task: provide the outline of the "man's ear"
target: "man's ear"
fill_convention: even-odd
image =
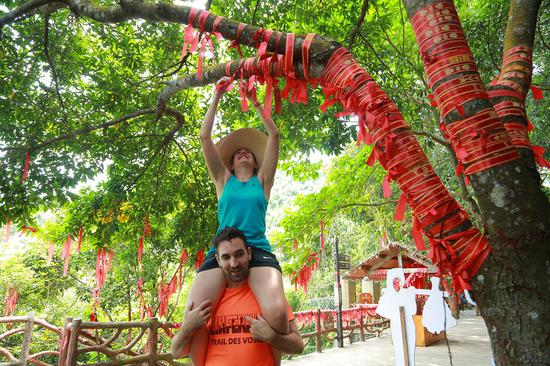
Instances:
[[[215,254],[215,258],[219,266],[221,267],[220,258],[219,260],[218,254]]]
[[[248,259],[251,260],[252,250],[252,249],[249,245],[247,248]]]

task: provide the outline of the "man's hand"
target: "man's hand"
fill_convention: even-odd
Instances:
[[[245,316],[245,320],[246,319],[250,325],[250,330],[252,337],[256,340],[263,341],[267,343],[270,343],[274,336],[275,332],[261,315],[258,315],[258,318],[256,319]]]
[[[289,324],[289,334],[283,335],[278,333],[270,327],[270,326],[262,316],[259,314],[257,319],[251,318],[245,315],[245,318],[250,325],[250,331],[254,340],[263,341],[269,344],[283,353],[294,354],[302,354],[304,347],[303,339],[293,319]]]
[[[193,304],[191,300],[186,307],[184,318],[181,327],[185,331],[190,333],[206,324],[210,318],[212,311],[211,300],[206,300],[198,306],[193,309]]]
[[[181,358],[189,353],[189,348],[192,337],[195,331],[206,324],[210,317],[212,312],[211,300],[206,300],[197,307],[193,309],[193,304],[191,301],[187,304],[183,322],[182,323],[180,329],[172,339],[171,348],[174,358]]]

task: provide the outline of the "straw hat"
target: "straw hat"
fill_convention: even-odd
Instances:
[[[216,143],[216,147],[224,164],[230,169],[234,152],[241,148],[247,148],[253,153],[259,170],[263,162],[265,149],[267,142],[267,135],[260,131],[254,128],[244,128],[234,131]]]

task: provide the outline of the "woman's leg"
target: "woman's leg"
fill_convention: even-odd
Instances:
[[[282,275],[278,270],[272,267],[254,267],[250,269],[248,282],[251,289],[255,296],[262,311],[262,315],[272,328],[280,334],[289,334],[287,307],[287,303],[283,288]]]
[[[256,267],[250,268],[248,283],[257,300],[264,318],[274,330],[281,334],[289,334],[287,301],[284,293],[281,273],[274,267]],[[272,355],[276,366],[280,365],[282,353],[272,347]]]
[[[213,309],[216,308],[223,294],[225,287],[225,279],[221,268],[215,268],[197,273],[190,290],[188,301],[192,301],[195,307],[207,300],[211,300]],[[208,333],[205,327],[203,327],[194,332],[190,345],[190,356],[195,366],[202,366],[204,365],[208,342]]]

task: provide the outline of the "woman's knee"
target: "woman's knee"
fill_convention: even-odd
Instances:
[[[262,315],[273,329],[282,334],[288,334],[288,322],[289,322],[288,318],[287,307],[286,302],[276,301],[265,305],[261,309]]]

